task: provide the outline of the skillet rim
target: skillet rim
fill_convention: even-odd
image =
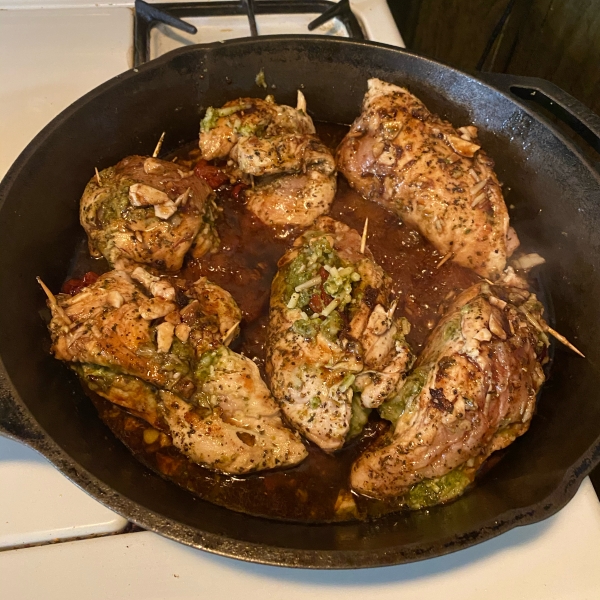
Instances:
[[[443,555],[487,540],[518,526],[538,522],[556,513],[572,499],[583,479],[600,460],[600,434],[576,463],[567,468],[559,485],[544,499],[526,507],[506,511],[477,528],[462,535],[446,536],[425,548],[418,543],[373,550],[300,550],[247,542],[212,533],[207,533],[153,511],[117,492],[85,469],[55,442],[34,418],[10,380],[0,356],[0,433],[28,445],[42,454],[80,488],[111,509],[140,526],[182,543],[223,556],[274,566],[332,569],[363,568],[401,564]],[[202,53],[207,57],[213,48],[220,48],[224,43],[230,46],[254,46],[273,42],[290,41],[310,43],[317,42],[346,46],[371,47],[408,55],[423,63],[441,67],[447,72],[458,74],[503,96],[534,120],[539,122],[576,156],[600,185],[600,175],[575,143],[567,138],[545,117],[536,112],[509,93],[478,77],[404,49],[367,41],[311,35],[283,35],[238,39],[179,48],[137,68],[125,71],[90,91],[63,110],[40,131],[19,155],[0,183],[0,212],[13,184],[36,149],[72,115],[98,96],[145,71],[167,63],[183,53]],[[308,527],[331,527],[326,524],[315,524]],[[250,519],[269,520],[245,515]]]

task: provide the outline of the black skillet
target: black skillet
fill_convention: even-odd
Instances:
[[[515,527],[545,519],[565,505],[600,458],[600,309],[600,175],[574,144],[511,93],[540,100],[600,149],[600,119],[555,86],[540,80],[500,77],[495,82],[503,91],[469,75],[399,49],[363,42],[308,36],[288,36],[241,40],[181,49],[109,81],[83,97],[54,119],[21,154],[0,185],[0,423],[0,432],[38,450],[90,495],[135,523],[186,544],[231,557],[268,564],[318,568],[351,568],[397,564],[436,556],[473,545]],[[95,167],[105,168],[127,155],[148,153],[164,129],[169,132],[166,152],[195,137],[204,108],[238,97],[265,94],[254,82],[261,68],[279,103],[294,103],[297,88],[304,90],[313,118],[347,124],[357,116],[369,76],[407,86],[431,108],[458,125],[475,123],[505,185],[514,223],[526,249],[535,249],[549,261],[543,271],[556,316],[556,327],[588,355],[584,360],[558,346],[551,378],[544,387],[530,431],[514,443],[504,458],[459,501],[424,512],[390,515],[373,522],[313,525],[280,522],[239,514],[201,500],[152,473],[133,458],[104,425],[72,375],[48,354],[48,334],[39,313],[45,299],[34,278],[39,274],[52,289],[59,289],[80,235],[76,205]]]

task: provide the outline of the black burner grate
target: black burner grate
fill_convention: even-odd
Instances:
[[[182,19],[193,17],[226,16],[247,15],[252,36],[258,36],[255,15],[274,14],[294,14],[323,13],[308,26],[309,31],[333,18],[337,18],[345,27],[350,38],[364,39],[364,35],[358,22],[351,10],[348,0],[343,0],[339,3],[328,0],[240,0],[205,2],[184,2],[157,4],[149,4],[141,0],[136,0],[134,20],[134,66],[138,66],[148,61],[150,56],[150,34],[153,27],[162,23],[192,34],[197,33],[197,28]]]

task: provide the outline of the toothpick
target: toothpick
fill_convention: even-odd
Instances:
[[[238,321],[229,329],[223,337],[221,342],[225,345],[227,345],[231,342],[233,338],[233,334],[238,326],[240,322],[241,321]]]
[[[153,159],[157,157],[161,149],[162,145],[166,132],[163,132],[160,138],[152,155]]]
[[[100,175],[98,171],[97,167],[95,167],[95,171],[96,179],[99,187],[100,185],[101,187],[101,182]]]
[[[453,252],[449,252],[437,263],[436,268],[437,269],[438,269],[449,260],[452,258],[453,254]]]
[[[580,351],[563,336],[548,325],[545,322],[543,327],[527,310],[522,307],[520,307],[521,312],[525,315],[527,319],[531,322],[538,331],[545,333],[545,332],[549,333],[559,341],[580,356],[585,358],[585,355]]]
[[[365,253],[366,247],[367,234],[369,218],[368,220],[368,216],[365,220],[361,241],[360,251],[363,255]]]
[[[67,326],[71,326],[72,322],[61,307],[59,305],[54,294],[50,290],[43,282],[39,276],[35,278],[40,285],[47,296],[51,306],[51,310],[52,308],[64,322]]]
[[[546,325],[546,331],[549,333],[559,341],[577,354],[583,358],[586,356],[580,351],[563,336],[550,327],[551,326]]]
[[[526,309],[521,306],[519,309],[526,317],[529,322],[541,333],[544,333],[544,330],[540,324]]]

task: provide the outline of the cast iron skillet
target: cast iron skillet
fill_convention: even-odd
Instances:
[[[473,77],[398,49],[364,42],[308,36],[287,36],[240,40],[181,49],[109,81],[83,97],[53,120],[22,153],[0,186],[0,358],[0,431],[37,449],[90,495],[135,523],[183,543],[223,555],[267,564],[319,568],[351,568],[397,564],[436,556],[473,545],[515,527],[547,518],[565,505],[600,457],[600,382],[598,377],[600,321],[600,175],[578,150],[541,117],[511,96]],[[204,108],[241,96],[265,94],[254,82],[261,67],[278,102],[294,103],[297,88],[303,88],[313,118],[349,124],[358,114],[367,79],[374,76],[407,86],[433,109],[457,125],[473,123],[480,127],[482,143],[497,164],[498,175],[508,189],[507,201],[525,249],[534,248],[549,261],[543,270],[556,315],[556,327],[587,354],[586,361],[558,346],[552,376],[543,389],[530,431],[514,443],[503,459],[464,497],[450,505],[421,512],[392,515],[367,523],[308,525],[272,521],[236,513],[199,499],[147,470],[121,445],[101,421],[73,375],[48,354],[48,334],[39,313],[45,299],[34,278],[39,274],[53,290],[60,287],[80,233],[77,202],[95,167],[106,168],[129,154],[151,152],[161,132],[167,130],[166,151],[195,137]],[[541,80],[501,79],[496,81],[559,106],[563,116],[599,149],[600,119],[559,89]]]

